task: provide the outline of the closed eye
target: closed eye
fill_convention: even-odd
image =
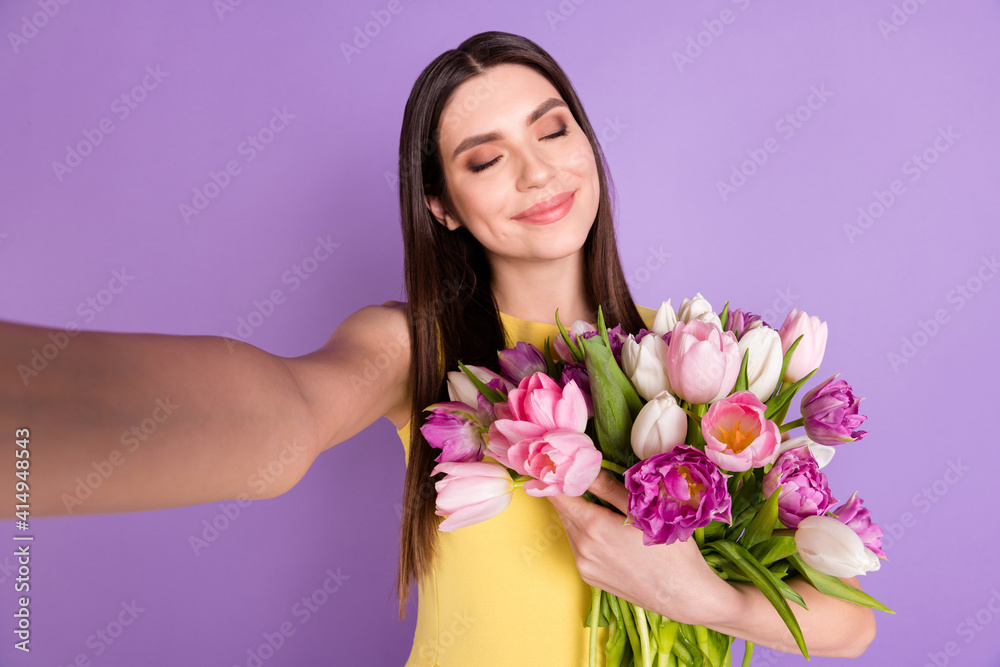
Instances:
[[[479,173],[490,167],[499,161],[500,157],[500,156],[486,163],[479,165],[474,165],[469,168],[475,173]],[[560,130],[543,138],[543,139],[552,139],[562,137],[568,135],[568,126],[564,124]]]

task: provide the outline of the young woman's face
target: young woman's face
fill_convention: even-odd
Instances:
[[[446,213],[442,201],[426,196],[427,205],[438,220],[453,230],[462,225],[483,245],[491,259],[551,260],[566,257],[580,251],[597,214],[600,190],[595,156],[587,137],[552,84],[537,71],[523,65],[500,65],[463,83],[453,93],[445,107],[440,120],[440,149],[447,189],[456,215]]]

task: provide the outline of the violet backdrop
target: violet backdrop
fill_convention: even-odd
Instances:
[[[1,4],[0,183],[0,319],[57,327],[73,322],[87,330],[227,335],[287,357],[319,348],[341,321],[361,306],[404,298],[396,177],[398,137],[404,104],[417,75],[433,58],[477,32],[497,29],[525,35],[550,52],[572,78],[606,153],[618,197],[617,220],[622,258],[637,301],[650,307],[702,293],[720,310],[725,301],[762,314],[775,327],[794,306],[829,321],[830,343],[816,382],[840,371],[862,397],[868,437],[843,448],[828,470],[839,501],[857,490],[885,531],[888,562],[860,582],[897,614],[877,614],[878,635],[858,665],[1000,665],[1000,596],[995,481],[988,465],[996,451],[996,333],[1000,116],[1000,6],[995,2],[862,1],[803,3],[716,0],[708,3],[514,2],[273,2],[71,3],[17,0]],[[225,522],[226,502],[143,513],[34,519],[31,654],[13,649],[14,547],[0,548],[0,665],[69,665],[82,653],[95,665],[246,665],[251,653],[286,620],[297,629],[264,665],[400,665],[409,652],[416,609],[398,623],[392,597],[404,463],[402,446],[385,419],[322,455],[295,489],[273,500],[254,502]],[[94,638],[134,602],[134,620],[110,645]],[[304,623],[295,606],[332,576],[329,594]],[[754,665],[805,664],[801,657],[759,650]],[[96,311],[85,301],[102,295],[117,270],[126,284]],[[213,521],[226,527],[196,553],[189,540]],[[67,147],[82,144],[85,154],[67,163]],[[16,534],[13,522],[2,523],[0,540]],[[259,149],[242,142],[261,132]],[[262,304],[280,289],[281,303]]]

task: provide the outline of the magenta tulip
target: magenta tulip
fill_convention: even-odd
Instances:
[[[479,461],[483,458],[485,447],[483,435],[487,430],[490,419],[483,411],[476,411],[461,401],[451,401],[433,404],[424,410],[431,412],[426,421],[419,429],[431,446],[441,450],[435,461],[439,462],[454,462]]]
[[[780,484],[778,518],[787,528],[796,528],[804,517],[824,514],[836,501],[830,491],[826,476],[819,468],[808,447],[799,447],[787,451],[778,456],[772,468],[765,474],[762,485],[765,496],[769,497]]]
[[[801,402],[801,412],[806,432],[810,439],[818,443],[831,446],[862,439],[868,432],[857,429],[867,417],[859,414],[859,404],[862,399],[854,397],[851,386],[845,381],[836,379],[838,375],[834,375],[804,395]]]
[[[883,532],[879,525],[872,521],[870,511],[863,506],[863,500],[854,493],[844,504],[830,511],[837,519],[852,529],[861,539],[865,547],[871,550],[877,556],[882,559],[888,559],[881,547],[881,540]]]
[[[634,525],[642,530],[644,545],[671,544],[676,541],[685,541],[699,528],[706,526],[714,520],[731,523],[731,498],[728,494],[725,475],[697,448],[681,443],[665,453],[655,455],[629,468],[623,477],[628,492],[627,511],[632,516]]]

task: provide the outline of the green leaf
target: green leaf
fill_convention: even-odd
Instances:
[[[729,314],[729,303],[727,300],[720,315],[720,319],[723,331],[725,331],[727,326]]]
[[[737,473],[734,477],[736,488],[731,490],[732,502],[731,514],[734,518],[739,516],[749,507],[753,504],[754,498],[758,487],[755,477],[747,471]]]
[[[749,349],[747,349],[744,354],[742,359],[741,366],[736,383],[731,393],[734,393],[740,391],[744,391],[748,389],[748,384],[747,371],[748,365]]]
[[[803,655],[808,659],[808,650],[796,618],[787,603],[786,597],[795,601],[802,606],[806,607],[800,596],[786,584],[777,578],[757,561],[745,548],[734,542],[723,540],[706,545],[715,549],[727,557],[745,573],[771,603],[790,631]],[[787,594],[790,590],[794,597]]]
[[[744,548],[749,549],[770,537],[775,527],[778,515],[778,497],[781,488],[780,484],[772,493],[747,527],[745,532],[739,542]]]
[[[591,385],[591,394],[594,406],[594,422],[596,427],[598,446],[607,459],[619,465],[629,467],[630,459],[634,456],[631,447],[631,431],[635,412],[630,404],[630,397],[641,407],[641,401],[629,383],[629,393],[623,392],[621,385],[615,379],[616,372],[627,382],[609,350],[598,337],[582,339],[585,356],[585,362]]]
[[[480,393],[493,404],[500,402],[506,402],[507,396],[489,387],[473,374],[471,370],[460,361],[458,361],[459,368],[469,377]]]
[[[783,357],[781,369],[780,368],[779,381],[771,397],[764,403],[769,403],[780,391],[784,382],[784,376],[792,355],[802,339],[804,335],[800,335],[792,344],[786,352]]]
[[[598,309],[598,316],[597,329],[601,338],[610,350],[610,344],[607,327],[603,315],[601,306],[599,304]]]
[[[762,565],[768,566],[797,552],[793,536],[782,535],[772,536],[753,546],[749,549],[751,553]],[[774,568],[770,568],[774,574]]]
[[[558,315],[558,308],[555,314],[556,323],[560,334],[566,344],[570,350],[574,362],[580,362],[584,361],[583,351],[580,348],[578,344],[573,342],[569,334],[560,321]]]
[[[781,423],[793,396],[804,383],[816,372],[817,368],[812,371],[797,382],[783,390],[778,396],[772,398],[766,403],[767,407],[764,418]]]
[[[557,374],[558,372],[556,364],[552,356],[551,351],[550,339],[547,336],[544,343],[543,355],[546,365],[546,372],[550,377],[557,378]]]
[[[872,597],[848,584],[837,577],[820,573],[806,564],[798,553],[787,557],[793,566],[803,577],[807,581],[822,593],[859,605],[894,614],[892,610]]]

